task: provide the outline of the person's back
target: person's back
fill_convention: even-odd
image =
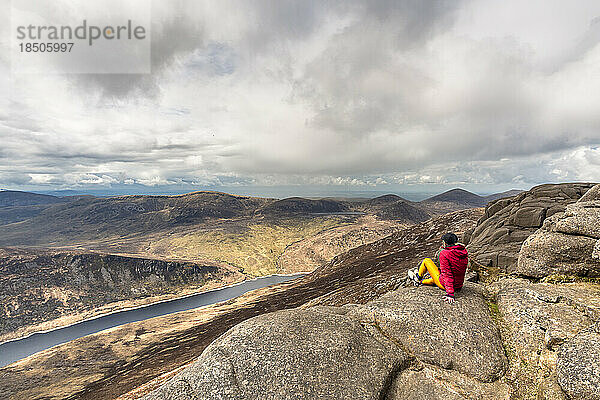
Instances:
[[[459,290],[462,288],[468,263],[468,254],[466,248],[461,243],[455,243],[457,244],[443,248],[439,255],[441,275],[440,280],[448,295],[453,295],[455,290]]]
[[[429,258],[424,259],[420,266],[414,270],[408,270],[408,278],[417,286],[422,284],[429,285],[435,285],[446,292],[444,300],[450,303],[454,303],[454,292],[462,288],[468,263],[468,254],[464,245],[458,243],[458,237],[453,233],[448,233],[442,236],[442,241],[443,245],[439,254],[439,258],[440,268]],[[424,280],[424,275],[427,271],[431,277]]]

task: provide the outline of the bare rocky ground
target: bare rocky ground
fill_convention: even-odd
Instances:
[[[504,279],[492,286],[496,297],[498,323],[502,329],[505,347],[511,363],[510,371],[505,378],[513,387],[513,398],[522,399],[600,399],[600,380],[597,373],[600,367],[600,355],[597,350],[599,342],[596,330],[600,317],[600,285],[589,283],[564,283],[560,284],[540,283],[532,283],[523,279]]]

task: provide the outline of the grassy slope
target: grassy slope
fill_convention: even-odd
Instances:
[[[277,260],[289,245],[329,229],[336,227],[349,225],[350,219],[336,216],[327,217],[297,218],[287,218],[274,221],[265,220],[259,221],[251,221],[241,230],[228,230],[223,228],[207,231],[200,230],[181,234],[176,234],[163,238],[149,246],[149,253],[160,253],[163,257],[193,259],[208,259],[225,262],[239,269],[245,274],[253,276],[259,276],[277,273]]]
[[[352,303],[364,303],[394,288],[399,279],[404,279],[407,270],[423,257],[431,255],[438,248],[440,235],[448,230],[460,232],[473,228],[483,210],[470,210],[438,218],[434,221],[407,228],[379,241],[353,249],[305,277],[294,281],[257,290],[220,304],[125,325],[51,348],[0,370],[0,391],[9,399],[31,398],[58,399],[71,398],[101,400],[112,399],[154,378],[194,360],[210,342],[234,325],[246,319],[266,312],[299,306],[313,299],[322,299],[319,303],[337,305]]]
[[[379,225],[394,225],[422,221],[430,217],[414,204],[392,195],[356,202],[329,199],[315,200],[295,198],[281,200],[238,196],[215,192],[196,192],[178,196],[124,196],[109,198],[79,198],[68,203],[54,204],[39,210],[25,210],[33,212],[30,217],[14,223],[0,224],[0,246],[75,248],[125,255],[204,262],[210,260],[221,261],[250,276],[257,276],[292,270],[308,270],[303,266],[309,264],[313,267],[350,248],[380,238],[384,234]],[[278,270],[277,262],[288,247],[293,245],[299,258],[292,268]],[[324,231],[356,225],[357,233],[327,232],[327,245],[304,240]],[[358,225],[359,216],[332,214],[341,211],[360,211],[381,220],[381,224]],[[10,216],[19,219],[12,212]]]

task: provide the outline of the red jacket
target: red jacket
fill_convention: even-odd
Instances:
[[[456,244],[456,245],[444,248],[440,253],[439,257],[441,274],[440,276],[440,280],[446,291],[447,295],[452,296],[454,295],[454,291],[462,288],[464,282],[464,278],[468,262],[468,253],[464,246],[460,244]]]

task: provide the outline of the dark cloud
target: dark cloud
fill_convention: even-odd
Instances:
[[[576,18],[583,23],[540,24],[523,16],[535,15],[537,5],[515,3],[515,30],[506,34],[506,24],[493,27],[495,8],[509,7],[504,3],[457,1],[233,1],[211,2],[155,0],[152,13],[152,74],[84,74],[51,78],[10,76],[11,105],[0,110],[0,133],[3,139],[1,171],[19,167],[21,183],[52,185],[134,183],[154,185],[200,182],[282,185],[291,183],[313,185],[458,184],[485,185],[585,179],[599,175],[600,83],[596,69],[600,58],[597,20],[589,20],[600,12],[593,3],[585,3],[587,14]],[[544,33],[574,38],[540,62]],[[530,25],[539,38],[524,35]],[[0,181],[17,181],[2,174]],[[557,9],[567,6],[552,2]]]
[[[267,53],[289,54],[291,50],[287,44],[291,41],[303,40],[316,32],[332,18],[359,16],[362,28],[382,29],[377,26],[382,23],[396,26],[392,39],[398,47],[417,47],[435,32],[451,22],[453,13],[462,1],[451,2],[440,0],[408,0],[402,1],[380,0],[366,2],[360,1],[328,1],[262,0],[253,2],[239,1],[223,1],[216,17],[225,19],[235,13],[242,14],[244,23],[235,27],[238,31],[232,32],[231,39],[237,39],[238,50],[251,58]],[[193,56],[187,63],[198,66],[198,60],[194,60],[194,56],[214,56],[208,62],[214,73],[230,73],[233,68],[233,55],[235,50],[226,44],[210,41],[211,33],[206,31],[207,19],[216,16],[204,13],[205,9],[192,0],[169,1],[163,0],[154,0],[152,16],[151,59],[152,74],[87,74],[77,77],[87,89],[98,87],[104,96],[120,97],[134,95],[156,96],[160,94],[160,81],[162,73],[179,57]]]

